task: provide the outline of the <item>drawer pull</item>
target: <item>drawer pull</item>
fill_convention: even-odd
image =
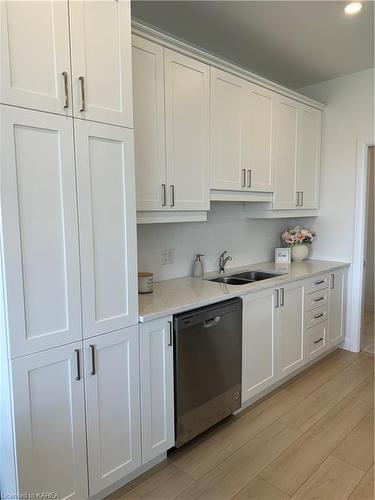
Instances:
[[[315,285],[317,285],[325,283],[325,280],[323,280],[325,279],[314,282]]]
[[[312,342],[315,344],[316,344],[320,343],[323,339],[323,337],[321,337],[321,338],[315,341]]]
[[[324,296],[323,296],[321,297],[320,297],[316,299],[314,299],[314,302],[318,302],[322,300],[324,300]]]
[[[324,316],[324,313],[320,313],[315,315],[314,314],[314,319],[316,319],[320,318]]]

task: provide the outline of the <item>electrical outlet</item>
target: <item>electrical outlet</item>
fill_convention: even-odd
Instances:
[[[163,249],[161,252],[161,262],[163,265],[167,265],[174,264],[175,258],[175,254],[174,249]]]

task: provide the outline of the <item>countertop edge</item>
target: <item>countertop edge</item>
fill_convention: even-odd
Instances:
[[[287,277],[280,276],[273,278],[269,281],[259,281],[250,288],[243,290],[242,293],[237,289],[231,293],[227,293],[210,299],[186,303],[177,307],[160,310],[154,313],[139,315],[139,323],[144,323],[190,310],[220,302],[236,297],[242,297],[249,294],[254,293],[271,288],[277,288],[281,284],[288,283],[305,279],[332,271],[352,266],[349,262],[332,262],[332,266],[328,268],[304,273],[297,277],[285,276]],[[321,261],[325,263],[329,261]]]

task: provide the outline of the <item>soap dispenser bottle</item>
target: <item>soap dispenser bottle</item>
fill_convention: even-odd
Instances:
[[[197,254],[195,259],[193,263],[193,276],[196,277],[203,277],[204,273],[203,261],[201,259],[202,256],[204,256],[204,254]]]

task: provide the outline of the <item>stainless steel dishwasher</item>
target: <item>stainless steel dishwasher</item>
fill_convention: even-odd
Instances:
[[[174,316],[174,355],[175,391],[176,448],[181,446],[229,415],[240,408],[241,404],[242,341],[242,301],[239,297],[227,301],[194,310]]]

